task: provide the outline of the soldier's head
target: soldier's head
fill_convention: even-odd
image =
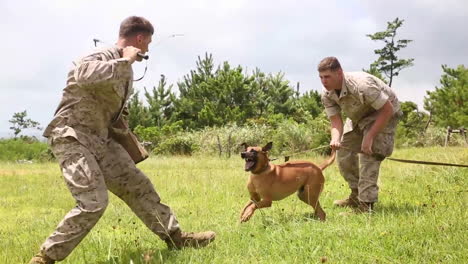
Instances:
[[[148,52],[148,47],[152,40],[152,36],[154,33],[154,29],[151,23],[146,19],[142,17],[134,16],[130,16],[122,21],[120,25],[119,34],[119,42],[123,42],[125,46],[133,46],[140,49],[144,53]]]
[[[324,87],[328,90],[340,90],[342,86],[343,78],[343,71],[339,62],[336,57],[326,57],[319,62],[318,68],[319,76]]]

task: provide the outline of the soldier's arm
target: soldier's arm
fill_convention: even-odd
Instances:
[[[341,115],[341,107],[334,101],[328,97],[323,94],[321,98],[323,104],[325,108],[325,111],[331,122],[331,138],[330,145],[334,150],[339,149],[341,141],[341,137],[343,133],[343,123]]]
[[[387,85],[374,77],[370,77],[368,80],[367,87],[363,91],[365,101],[378,111],[378,113],[375,121],[368,132],[366,137],[374,138],[377,134],[383,130],[393,115],[393,106],[389,99],[388,95],[384,93],[382,85]]]
[[[393,115],[393,106],[389,100],[389,96],[384,92],[381,86],[383,82],[379,82],[374,79],[376,77],[371,77],[368,79],[368,83],[362,90],[364,97],[365,102],[377,110],[377,114],[376,119],[372,125],[367,133],[365,133],[361,146],[361,151],[366,154],[371,154],[373,153],[372,149],[373,141],[376,135],[384,129],[390,119]]]
[[[100,53],[96,53],[83,58],[75,64],[74,73],[74,77],[77,84],[81,86],[116,80],[124,78],[130,78],[131,74],[131,64],[129,60],[125,58],[106,60],[106,57]]]
[[[331,125],[331,136],[330,147],[334,150],[339,149],[341,145],[341,139],[343,132],[343,123],[342,118],[340,114],[335,115],[330,117]]]
[[[388,99],[380,109],[378,109],[378,113],[375,121],[369,130],[367,134],[367,136],[372,138],[372,139],[380,132],[385,128],[388,122],[391,118],[393,115],[393,106],[389,100]]]

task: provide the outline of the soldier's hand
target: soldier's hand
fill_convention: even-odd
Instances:
[[[140,60],[137,54],[142,51],[141,50],[132,46],[128,46],[124,48],[123,47],[122,54],[123,54],[122,57],[128,59],[131,65],[135,60],[141,61],[141,57]]]
[[[368,136],[364,136],[361,147],[361,151],[366,154],[370,155],[374,152],[372,152],[373,138]]]
[[[341,143],[340,140],[336,140],[332,139],[330,142],[330,146],[332,149],[333,150],[337,150],[341,147]]]

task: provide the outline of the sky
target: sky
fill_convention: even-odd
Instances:
[[[294,87],[299,81],[301,92],[323,89],[316,70],[318,62],[324,57],[333,56],[337,57],[345,71],[359,71],[368,67],[377,57],[373,51],[384,44],[369,39],[366,35],[385,30],[388,22],[398,17],[404,20],[404,24],[398,31],[397,39],[413,39],[411,43],[397,54],[401,58],[414,58],[414,66],[401,71],[399,76],[394,79],[392,86],[401,101],[414,101],[422,111],[425,91],[433,91],[439,84],[442,63],[452,67],[468,63],[468,0],[394,0],[390,1],[366,0],[332,0],[326,1],[304,0],[187,0],[155,1],[135,0],[131,1],[53,0],[1,0],[0,5],[1,58],[0,66],[0,138],[13,136],[9,121],[15,113],[26,110],[29,117],[46,127],[59,103],[71,62],[94,49],[93,39],[97,38],[109,44],[116,43],[120,21],[131,15],[143,16],[152,22],[156,30],[150,49],[147,74],[143,80],[134,84],[135,89],[151,88],[158,83],[161,74],[165,75],[169,84],[173,84],[177,93],[177,83],[194,68],[197,57],[212,53],[216,65],[228,60],[231,66],[241,65],[249,75],[256,67],[266,73],[284,72],[286,77]],[[144,63],[138,63],[133,66],[136,77],[143,73]],[[25,134],[40,135],[40,131],[29,131]],[[172,37],[175,33],[183,36]]]

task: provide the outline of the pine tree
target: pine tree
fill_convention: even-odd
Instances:
[[[171,119],[174,112],[174,107],[175,95],[171,92],[173,85],[169,85],[166,89],[167,84],[165,75],[161,75],[161,78],[159,82],[157,87],[153,87],[150,93],[145,87],[144,89],[145,93],[144,94],[148,104],[148,111],[151,117],[152,125],[156,126],[161,127],[169,123]]]
[[[396,54],[399,50],[406,47],[413,40],[404,39],[400,40],[396,40],[397,30],[399,28],[403,25],[404,20],[399,20],[401,19],[397,18],[391,22],[387,22],[387,28],[385,31],[377,32],[373,34],[365,35],[373,40],[382,41],[386,44],[382,49],[373,50],[375,54],[379,55],[379,57],[376,61],[371,64],[370,72],[378,71],[379,73],[383,73],[389,78],[388,85],[391,86],[393,81],[393,77],[398,76],[400,71],[404,69],[413,65],[414,59],[399,59]]]
[[[468,127],[468,69],[464,65],[460,65],[455,69],[450,68],[446,65],[442,65],[442,69],[444,73],[441,77],[440,81],[441,87],[436,87],[435,91],[427,91],[427,97],[424,98],[424,108],[432,114],[433,122],[438,126],[445,127],[450,126],[453,128]]]

